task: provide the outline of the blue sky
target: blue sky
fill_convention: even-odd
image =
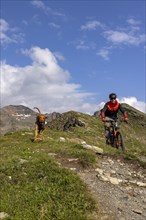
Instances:
[[[108,99],[109,93],[113,92],[117,93],[119,102],[124,102],[146,113],[146,80],[145,73],[146,33],[145,29],[146,13],[146,2],[143,0],[138,1],[130,0],[125,0],[121,1],[117,0],[95,0],[70,1],[26,0],[21,1],[9,0],[1,0],[0,39],[1,37],[1,105],[5,106],[10,104],[17,105],[21,104],[33,108],[35,105],[45,112],[64,112],[72,110],[93,114],[97,110],[99,110]]]

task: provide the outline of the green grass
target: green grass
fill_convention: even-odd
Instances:
[[[136,161],[143,166],[146,166],[146,163],[141,159],[146,156],[146,150],[145,146],[146,142],[145,135],[145,127],[141,125],[145,120],[145,116],[131,116],[129,125],[121,124],[121,130],[124,137],[126,148],[126,153],[105,144],[104,131],[104,127],[101,119],[78,113],[77,115],[80,120],[85,123],[85,127],[77,127],[69,132],[57,131],[46,128],[44,141],[34,143],[30,140],[33,138],[33,132],[29,131],[20,131],[0,136],[1,146],[0,175],[1,199],[0,208],[0,212],[5,212],[10,216],[5,219],[18,220],[67,220],[89,220],[94,212],[98,213],[98,208],[83,182],[79,178],[76,174],[68,170],[59,165],[57,159],[49,156],[49,153],[56,153],[59,157],[64,159],[71,158],[77,158],[83,166],[82,168],[94,167],[99,157],[93,152],[89,150],[85,150],[80,144],[67,142],[60,142],[59,137],[70,138],[79,138],[83,140],[88,144],[97,146],[103,149],[105,154],[119,156],[134,163]]]
[[[58,165],[54,159],[48,156],[48,152],[53,152],[63,154],[67,156],[78,157],[88,163],[92,163],[95,160],[93,154],[83,151],[79,145],[71,144],[67,147],[66,143],[61,143],[56,139],[47,140],[47,136],[45,141],[41,143],[32,143],[28,134],[24,132],[15,132],[17,133],[1,136],[1,171],[0,175],[1,189],[1,195],[0,212],[5,212],[10,216],[5,219],[18,220],[37,220],[44,219],[51,220],[55,219],[62,220],[70,219],[71,220],[87,220],[92,212],[97,209],[94,201],[83,182],[79,178],[79,177],[70,171]]]

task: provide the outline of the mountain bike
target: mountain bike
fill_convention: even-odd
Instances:
[[[114,119],[113,121],[110,121],[111,124],[109,128],[109,131],[107,139],[107,144],[109,144],[113,147],[116,147],[118,150],[119,148],[122,149],[124,152],[125,148],[124,139],[122,134],[120,130],[119,123],[118,119]],[[109,122],[108,120],[107,122]]]

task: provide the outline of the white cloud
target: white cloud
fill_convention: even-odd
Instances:
[[[53,28],[57,29],[61,28],[59,27],[61,26],[55,23],[51,22],[50,21],[49,26]]]
[[[142,102],[143,101],[138,101],[136,97],[127,97],[129,98],[125,97],[122,97],[122,98],[118,100],[122,103],[130,104],[129,105],[137,109],[142,112],[146,113],[146,103]]]
[[[23,53],[28,56],[32,59],[32,64],[28,66],[21,67],[17,66],[12,66],[8,64],[4,61],[1,62],[1,102],[2,106],[13,104],[18,105],[22,104],[31,108],[37,106],[44,112],[65,112],[71,110],[92,114],[103,107],[104,102],[97,104],[91,103],[86,99],[91,100],[96,94],[81,91],[81,85],[68,82],[70,78],[70,73],[59,66],[56,58],[54,54],[48,49],[42,49],[38,47],[34,47],[29,50],[24,50]],[[118,100],[122,103],[126,103],[141,111],[146,113],[146,103],[138,101],[136,97],[123,97]]]
[[[64,70],[58,65],[57,60],[54,55],[50,50],[46,48],[47,49],[42,49],[38,47],[34,47],[29,50],[24,50],[23,53],[24,54],[28,56],[33,60],[33,64],[32,64],[31,68],[35,68],[37,73],[42,74],[52,83],[52,82],[56,82],[63,83],[68,80],[70,76],[68,72]],[[38,69],[38,70],[36,69],[37,67]]]
[[[81,30],[96,30],[98,27],[103,28],[104,28],[104,26],[101,22],[94,20],[93,21],[89,21],[84,25],[81,26]]]
[[[36,7],[40,9],[46,10],[46,7],[44,3],[42,2],[44,1],[38,0],[34,0],[30,2],[32,3],[31,4]]]
[[[69,82],[71,76],[69,72],[60,67],[54,54],[48,49],[42,49],[38,47],[34,47],[29,50],[22,50],[23,54],[29,56],[32,60],[32,64],[23,67],[17,66],[13,66],[8,64],[4,61],[1,62],[1,102],[2,106],[13,104],[18,105],[22,104],[31,108],[37,106],[44,112],[65,112],[71,110],[92,114],[103,107],[104,103],[102,102],[98,104],[91,103],[90,101],[96,94],[81,91],[81,85],[72,83]],[[128,104],[141,111],[146,113],[146,103],[139,101],[134,97],[128,97],[130,98],[123,97],[118,101]],[[85,101],[88,99],[89,101]]]
[[[42,10],[46,15],[51,15],[49,14],[56,16],[62,17],[65,18],[65,16],[62,12],[55,10],[48,6],[47,5],[45,1],[45,3],[41,0],[34,0],[30,2],[32,3],[31,4],[35,7]]]
[[[108,41],[110,41],[115,44],[128,44],[137,46],[138,45],[144,42],[145,42],[146,38],[146,36],[143,34],[135,35],[132,33],[128,33],[120,31],[116,31],[110,30],[109,31],[105,31],[104,34],[104,35]]]
[[[72,83],[69,83],[70,73],[59,66],[56,58],[52,52],[48,49],[42,49],[38,47],[34,47],[29,50],[24,50],[22,54],[29,56],[32,60],[32,64],[27,66],[22,67],[10,65],[3,61],[2,60],[1,67],[1,100],[2,106],[13,104],[19,105],[21,104],[32,108],[37,105],[42,111],[49,112],[57,111],[58,112],[64,112],[70,110],[85,112],[92,112],[95,107],[96,110],[97,105],[92,105],[85,101],[86,99],[94,96],[94,94],[92,93],[81,92],[81,85]]]
[[[40,16],[35,14],[35,15],[32,16],[32,22],[38,25],[42,25],[41,18]]]
[[[57,51],[53,53],[55,57],[59,60],[64,61],[65,59],[65,58],[62,53],[61,53]]]
[[[137,20],[136,20],[133,18],[129,18],[128,20],[127,18],[127,23],[133,26],[137,26],[137,25],[141,24],[141,22]]]
[[[86,50],[90,49],[90,48],[84,40],[80,40],[76,46],[76,49],[78,50],[82,49],[80,50]]]
[[[3,32],[5,32],[9,30],[9,25],[4,19],[0,19],[0,30]]]
[[[102,35],[106,40],[106,45],[110,45],[110,49],[105,46],[102,46],[104,47],[95,54],[101,57],[105,60],[109,60],[111,53],[112,50],[115,49],[122,48],[121,45],[128,46],[138,46],[146,42],[146,36],[140,25],[141,25],[141,21],[139,21],[133,18],[130,18],[126,20],[127,25],[122,27],[118,26],[114,28],[116,29],[111,29],[106,25],[97,20],[92,20],[87,22],[83,25],[82,25],[80,29],[83,30],[92,31],[94,30],[95,31],[100,27],[102,31],[101,33]],[[87,36],[86,36],[86,40],[88,43],[88,44],[83,41],[79,42],[81,43],[76,46],[76,49],[94,49],[99,46],[96,44],[98,43],[94,43],[94,47],[91,47],[90,44],[90,39],[87,38]]]
[[[0,39],[2,44],[6,43],[10,43],[15,41],[14,40],[10,38],[7,34],[7,32],[8,32],[10,28],[8,23],[3,19],[0,19]]]
[[[24,34],[20,32],[18,34],[18,30],[19,29],[15,28],[10,27],[10,26],[6,20],[2,19],[0,19],[0,37],[1,45],[5,45],[11,43],[23,43],[24,41]]]
[[[117,99],[119,103],[125,103],[144,113],[146,113],[146,103],[138,100],[137,99],[136,97],[122,97]],[[102,102],[98,105],[98,109],[102,109],[105,103],[103,102]]]
[[[98,56],[100,56],[105,60],[109,60],[109,55],[110,53],[108,49],[103,49],[105,48],[102,49],[98,52],[97,53]]]

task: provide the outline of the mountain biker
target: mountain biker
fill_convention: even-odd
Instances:
[[[111,122],[118,118],[117,115],[119,111],[121,111],[124,117],[124,121],[127,123],[128,123],[128,119],[126,111],[124,110],[120,103],[116,100],[117,96],[115,93],[111,93],[110,95],[109,93],[109,99],[111,100],[106,103],[105,104],[102,110],[101,111],[101,116],[103,123],[104,121],[105,132],[106,144],[108,141],[109,131],[111,124]]]

